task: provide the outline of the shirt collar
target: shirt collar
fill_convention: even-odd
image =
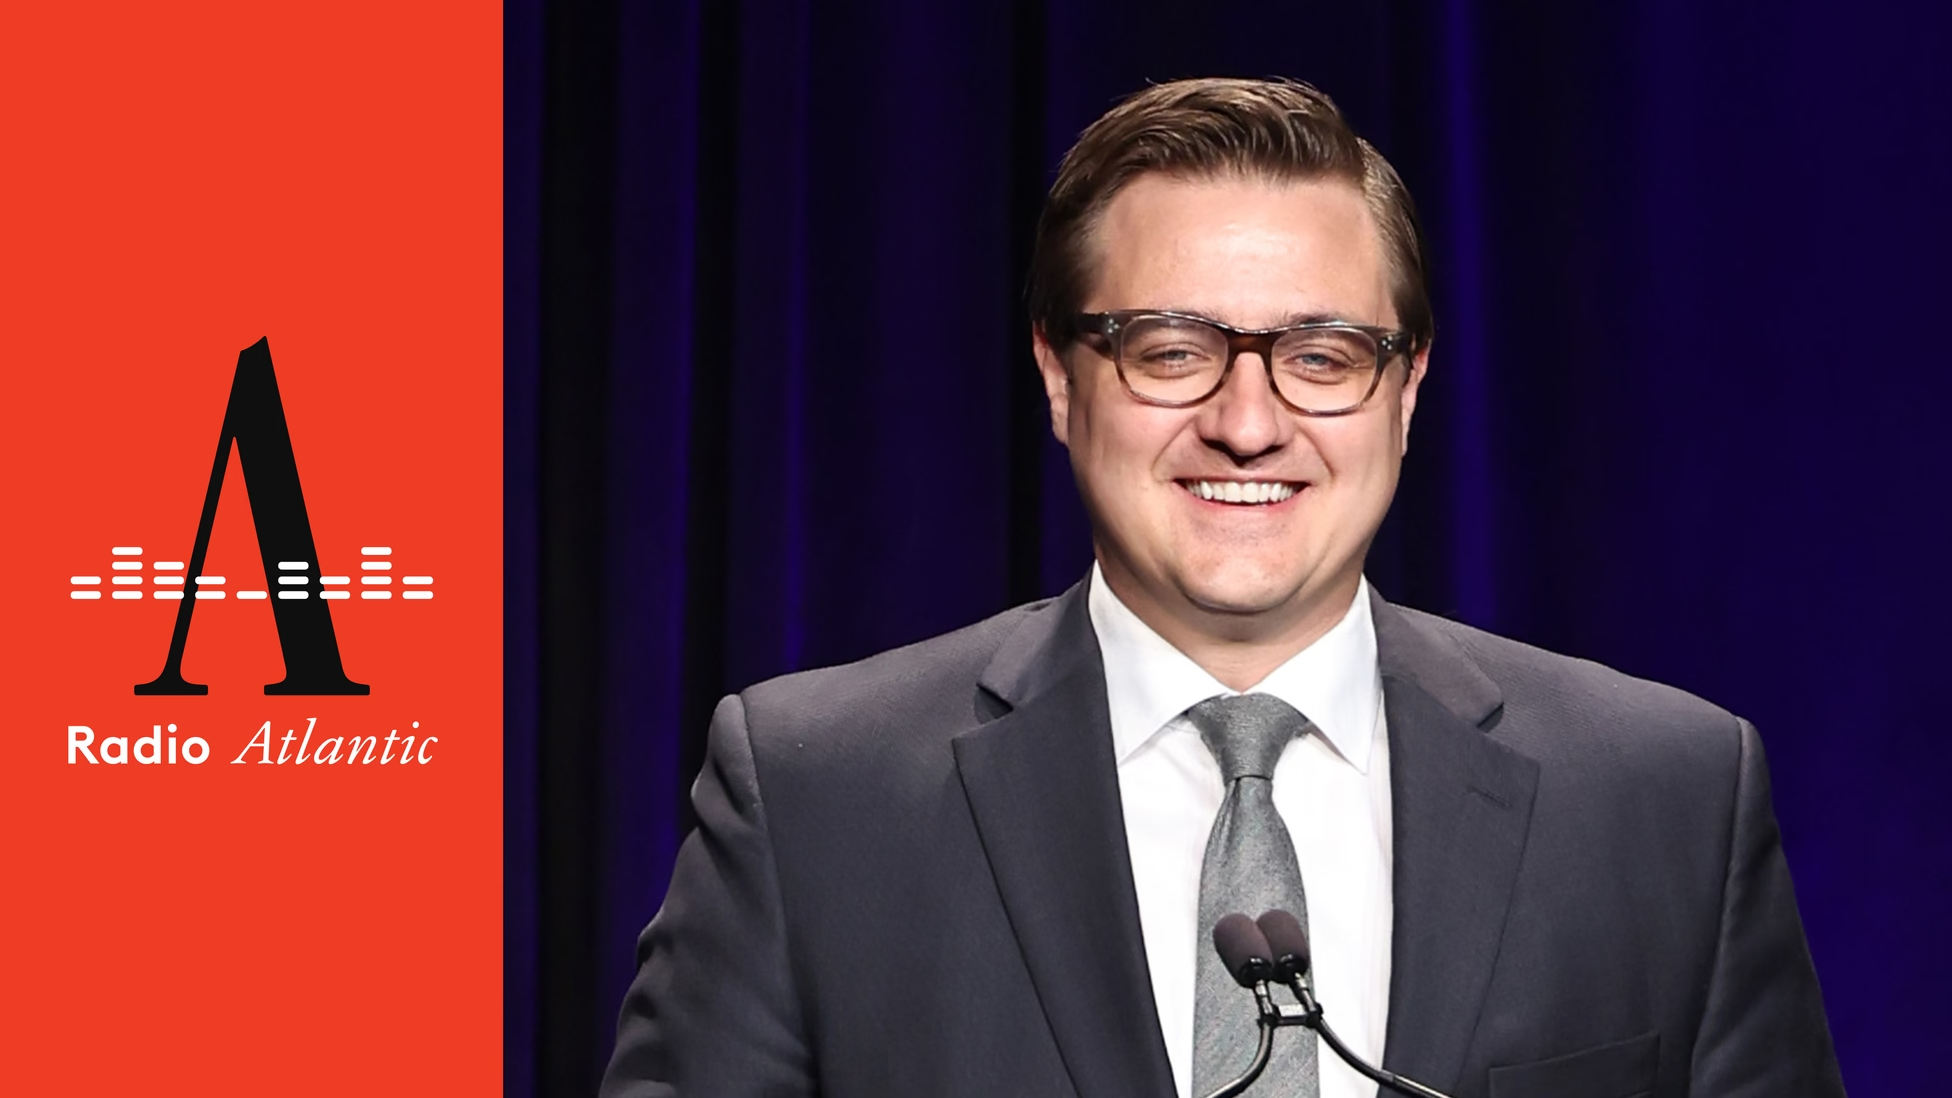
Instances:
[[[1112,592],[1094,562],[1088,594],[1088,610],[1103,660],[1114,746],[1120,764],[1188,708],[1209,698],[1236,694],[1150,628]],[[1366,774],[1381,703],[1381,684],[1368,584],[1364,577],[1345,616],[1323,636],[1282,664],[1247,692],[1275,695],[1308,717],[1342,759]]]

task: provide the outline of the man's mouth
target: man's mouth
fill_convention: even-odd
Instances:
[[[1293,482],[1276,481],[1204,480],[1186,479],[1177,482],[1187,491],[1204,500],[1220,503],[1247,505],[1265,505],[1279,503],[1293,497],[1301,486]]]

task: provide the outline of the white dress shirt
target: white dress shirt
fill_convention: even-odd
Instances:
[[[1316,992],[1338,1034],[1358,1055],[1376,1064],[1382,1057],[1387,1018],[1392,920],[1392,835],[1387,736],[1369,591],[1364,578],[1346,615],[1335,627],[1247,692],[1273,694],[1307,716],[1320,732],[1289,743],[1273,774],[1273,803],[1290,830],[1304,884]],[[1152,986],[1179,1097],[1191,1097],[1196,967],[1200,951],[1211,949],[1210,927],[1197,926],[1200,876],[1207,839],[1225,794],[1220,770],[1184,712],[1207,698],[1235,694],[1147,626],[1111,592],[1094,564],[1088,600],[1089,615],[1102,651],[1124,818]],[[1319,1045],[1320,1098],[1374,1098],[1377,1088]],[[1284,1028],[1275,1040],[1306,1039],[1310,1031]]]

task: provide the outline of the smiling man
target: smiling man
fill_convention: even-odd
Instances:
[[[1459,1098],[1842,1094],[1819,994],[1780,849],[1759,742],[1749,724],[1694,697],[1391,605],[1367,588],[1362,563],[1395,489],[1433,339],[1420,238],[1401,180],[1319,92],[1294,82],[1197,80],[1150,87],[1095,122],[1064,161],[1040,225],[1030,284],[1032,336],[1053,419],[1092,519],[1096,567],[1067,594],[859,664],[765,682],[721,704],[694,797],[701,825],[681,852],[666,903],[645,932],[605,1095],[1206,1096],[1248,1066],[1258,1037],[1254,996],[1233,983],[1207,942],[1221,914],[1292,911],[1313,942],[1312,991],[1353,1053]],[[1377,1091],[1308,1030],[1281,1029],[1252,1095],[1345,1098]]]

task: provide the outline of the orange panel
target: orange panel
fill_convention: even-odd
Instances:
[[[13,1094],[486,1094],[499,1091],[501,1020],[501,25],[497,5],[333,3],[0,5],[0,573],[7,595],[0,617],[0,944],[0,1087]],[[182,602],[168,599],[191,556],[239,352],[268,338],[317,555],[294,590],[324,601],[347,676],[372,688],[368,696],[267,696],[285,665],[245,484],[253,455],[231,456],[202,571],[226,597],[196,600],[183,660],[184,678],[210,687],[207,696],[137,696],[162,668]],[[69,725],[90,727],[95,749],[174,724],[177,762],[69,763]],[[414,734],[414,762],[318,762],[329,739]],[[267,722],[288,762],[264,764],[246,745]],[[209,744],[201,765],[181,757],[192,736]]]

